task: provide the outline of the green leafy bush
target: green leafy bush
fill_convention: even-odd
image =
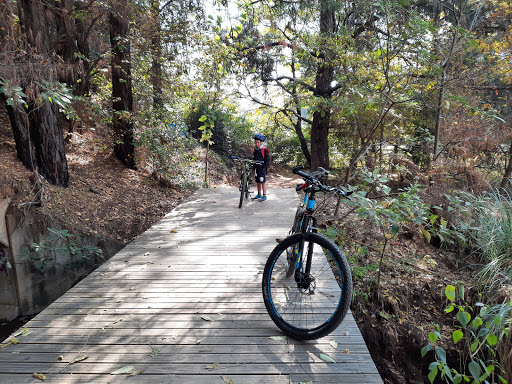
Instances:
[[[482,303],[477,303],[474,308],[464,300],[464,286],[459,287],[457,300],[455,286],[448,285],[445,290],[445,294],[450,303],[445,310],[447,314],[451,313],[455,315],[455,329],[450,335],[455,344],[463,344],[459,370],[449,366],[446,355],[446,351],[440,344],[442,338],[439,325],[433,324],[434,330],[428,336],[430,343],[422,348],[421,354],[424,358],[430,351],[434,352],[435,361],[430,364],[428,378],[432,384],[438,375],[446,382],[456,384],[464,382],[481,383],[507,383],[504,371],[498,360],[497,351],[500,340],[508,334],[512,320],[512,307],[511,303],[491,307]]]
[[[76,236],[65,229],[48,228],[50,235],[48,238],[38,243],[32,243],[24,249],[25,256],[33,263],[38,270],[43,270],[51,261],[55,261],[59,255],[69,258],[71,261],[65,264],[79,263],[85,260],[95,256],[103,258],[102,250],[96,246],[88,246],[79,244]]]

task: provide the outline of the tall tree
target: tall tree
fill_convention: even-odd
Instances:
[[[112,122],[113,129],[115,136],[114,151],[118,159],[122,161],[128,167],[133,169],[136,167],[134,153],[135,153],[132,116],[133,105],[131,67],[130,44],[129,35],[130,22],[127,4],[120,2],[114,1],[109,15],[110,35],[111,48],[112,52],[111,63],[112,89],[112,101],[114,112]]]
[[[16,2],[20,28],[8,28],[15,33],[21,33],[11,40],[11,44],[20,44],[19,48],[25,51],[26,55],[21,58],[15,55],[4,55],[3,60],[10,60],[12,65],[7,72],[0,75],[9,86],[11,90],[16,90],[15,85],[19,85],[23,90],[26,97],[27,109],[21,107],[22,103],[8,103],[7,107],[16,143],[18,157],[28,169],[36,169],[53,184],[68,186],[69,177],[62,132],[58,123],[58,106],[49,100],[45,101],[42,96],[43,90],[40,85],[45,81],[50,83],[55,77],[56,65],[53,59],[53,49],[50,34],[51,27],[47,21],[47,4],[39,1],[20,0]],[[16,99],[4,93],[3,98],[7,101]],[[15,21],[3,18],[3,22]],[[9,7],[4,1],[3,8]]]

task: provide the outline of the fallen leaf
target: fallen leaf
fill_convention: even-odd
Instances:
[[[80,362],[85,360],[89,358],[86,354],[85,356],[79,357],[76,358],[72,360],[69,364],[72,364]]]
[[[344,336],[349,336],[349,332],[347,330],[344,334]]]
[[[235,383],[232,379],[227,376],[221,376],[221,377],[226,384],[235,384]]]
[[[207,352],[214,352],[214,348],[204,348],[200,350],[198,351],[200,352],[204,352],[202,353]]]
[[[33,374],[33,378],[34,377],[42,381],[45,381],[47,377],[42,374],[34,372]]]
[[[331,340],[330,343],[331,346],[335,349],[339,348],[338,347],[338,343],[334,340]]]
[[[319,355],[320,359],[321,359],[325,362],[332,363],[336,363],[336,361],[331,357],[325,354],[321,354]]]
[[[151,358],[155,357],[159,354],[161,350],[157,349],[152,349],[154,350],[150,353],[149,357]]]
[[[349,354],[349,349],[345,349],[343,352],[343,353],[348,354]]]
[[[204,366],[204,369],[211,370],[212,370],[218,367],[219,365],[219,363],[217,362],[214,363],[209,365]]]
[[[111,375],[116,375],[125,374],[130,372],[134,370],[136,368],[132,365],[127,365],[111,373]]]
[[[216,321],[213,318],[208,316],[202,315],[201,318],[206,321],[212,322]]]
[[[56,358],[60,361],[62,361],[64,359],[63,355],[60,355]]]
[[[22,336],[28,332],[29,330],[28,328],[24,328],[20,330],[19,330],[13,334],[13,337]]]
[[[285,336],[270,336],[269,339],[276,340],[285,340],[288,338]]]
[[[130,373],[129,376],[135,376],[140,374],[144,372],[144,369],[137,369],[139,370],[135,370]]]
[[[175,230],[171,230],[170,233],[177,233],[177,231]]]

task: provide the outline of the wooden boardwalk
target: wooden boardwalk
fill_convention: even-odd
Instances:
[[[353,317],[350,313],[334,333],[320,340],[303,342],[285,338],[269,317],[264,306],[261,290],[262,271],[267,257],[275,245],[275,237],[285,237],[298,201],[293,189],[270,189],[268,202],[247,202],[242,209],[238,209],[238,190],[231,188],[201,190],[173,211],[43,311],[27,324],[28,333],[17,337],[20,343],[0,348],[0,383],[32,383],[40,381],[32,376],[34,372],[43,374],[49,383],[206,383],[266,384],[283,383],[383,383],[379,375]],[[332,357],[337,363],[327,363],[320,358],[321,353]],[[132,372],[116,375],[111,374],[123,368]],[[332,339],[338,343],[337,350],[331,344]]]

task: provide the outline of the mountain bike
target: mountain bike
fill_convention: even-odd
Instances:
[[[239,208],[241,208],[243,204],[244,198],[248,199],[251,193],[250,188],[250,176],[252,167],[257,164],[263,164],[263,161],[257,161],[249,159],[240,158],[236,156],[231,156],[233,161],[242,163],[242,168],[239,183],[240,198],[239,203]]]
[[[352,279],[349,265],[342,251],[330,240],[317,232],[314,214],[317,192],[340,194],[348,198],[350,193],[337,188],[325,186],[319,180],[319,171],[308,173],[302,171],[303,167],[297,167],[292,172],[304,178],[305,183],[297,186],[297,190],[304,190],[305,194],[303,205],[298,209],[290,235],[279,243],[274,249],[267,260],[263,274],[262,287],[264,301],[267,311],[274,322],[283,332],[294,339],[303,340],[316,339],[325,336],[335,330],[343,320],[349,308],[352,295]]]

